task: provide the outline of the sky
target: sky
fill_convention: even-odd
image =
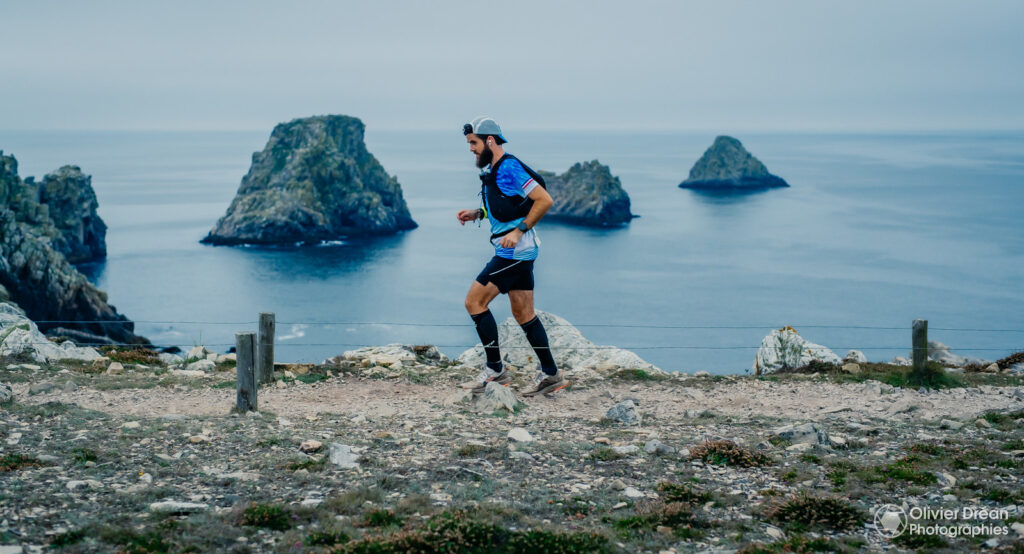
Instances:
[[[0,130],[268,130],[277,123],[316,114],[344,114],[359,117],[369,126],[386,130],[451,128],[482,114],[493,115],[506,129],[573,130],[891,132],[1024,129],[1024,2],[919,0],[836,2],[816,0],[744,1],[409,1],[342,2],[184,1],[0,1]]]

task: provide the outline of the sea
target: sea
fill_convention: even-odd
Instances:
[[[716,134],[684,132],[547,132],[509,129],[507,149],[535,168],[563,172],[576,162],[597,159],[621,179],[637,218],[622,228],[589,228],[544,221],[537,227],[543,245],[536,266],[536,307],[572,322],[596,346],[622,346],[664,370],[736,375],[749,372],[760,341],[774,329],[792,325],[805,339],[829,347],[841,357],[854,348],[876,362],[909,355],[912,320],[927,319],[930,339],[948,344],[955,353],[993,361],[1024,348],[1024,132],[961,132],[917,134],[745,133],[732,135],[792,187],[745,194],[713,194],[677,188]],[[107,230],[108,259],[80,268],[145,335],[157,345],[228,351],[238,332],[255,331],[259,312],[275,312],[277,360],[314,363],[362,346],[393,343],[434,344],[452,358],[479,341],[462,303],[473,278],[493,254],[486,226],[457,224],[456,211],[479,207],[477,170],[460,130],[402,132],[367,129],[366,146],[399,181],[418,229],[386,238],[345,238],[316,246],[216,247],[199,243],[230,204],[255,152],[263,149],[270,132],[0,131],[0,149],[18,159],[21,177],[41,177],[65,164],[78,165],[91,178]],[[491,304],[498,321],[512,316],[505,296]]]

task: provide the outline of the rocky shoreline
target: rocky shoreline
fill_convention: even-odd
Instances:
[[[33,550],[47,545],[65,552],[140,551],[309,552],[398,552],[451,539],[473,552],[484,548],[473,540],[501,540],[507,551],[592,552],[733,552],[905,550],[1017,550],[1024,528],[1024,380],[1020,375],[965,374],[962,386],[942,390],[908,389],[841,372],[758,376],[698,377],[608,366],[573,374],[574,386],[549,398],[522,399],[514,391],[527,385],[532,366],[517,369],[512,387],[494,387],[478,399],[455,386],[476,372],[476,367],[447,359],[433,348],[396,345],[348,352],[323,364],[279,365],[274,383],[259,390],[260,412],[229,415],[235,397],[233,360],[197,348],[184,359],[113,350],[94,362],[29,363],[6,357],[0,365],[0,381],[11,385],[0,414],[0,465],[4,499],[0,506],[0,545]],[[965,506],[1006,511],[1007,536],[884,538],[875,527],[872,510],[889,503],[939,510]]]

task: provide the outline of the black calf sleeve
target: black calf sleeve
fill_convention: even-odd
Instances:
[[[533,319],[521,326],[529,342],[534,349],[540,362],[541,370],[548,375],[555,375],[558,371],[549,346],[549,341],[542,323],[536,315]]]
[[[498,343],[498,331],[496,322],[491,312],[488,310],[471,316],[476,326],[477,332],[485,351],[488,368],[496,372],[501,371],[502,365]]]

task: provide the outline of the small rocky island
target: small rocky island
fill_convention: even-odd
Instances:
[[[727,136],[719,136],[692,168],[687,179],[680,184],[679,188],[728,191],[741,191],[783,187],[790,186],[781,178],[769,173],[765,165],[747,151],[738,139]]]
[[[417,227],[410,214],[397,179],[388,175],[375,157],[367,151],[364,142],[365,125],[358,118],[339,115],[328,115],[297,119],[276,126],[265,148],[253,155],[252,164],[227,212],[201,242],[217,245],[260,244],[267,245],[312,244],[354,235],[386,235]]]
[[[592,226],[604,226],[625,225],[634,217],[630,210],[630,200],[619,179],[611,174],[609,167],[594,161],[576,163],[561,175],[546,171],[538,172],[544,177],[548,191],[555,203],[546,216],[546,220],[556,220],[568,223]]]
[[[17,159],[0,151],[0,302],[11,301],[21,308],[30,319],[40,321],[39,328],[50,336],[61,336],[80,342],[98,344],[114,342],[149,345],[149,340],[134,334],[134,324],[107,302],[107,295],[92,284],[71,264],[98,260],[106,257],[105,237],[106,226],[96,211],[98,205],[90,177],[75,166],[65,166],[36,183],[33,177],[19,178]]]

